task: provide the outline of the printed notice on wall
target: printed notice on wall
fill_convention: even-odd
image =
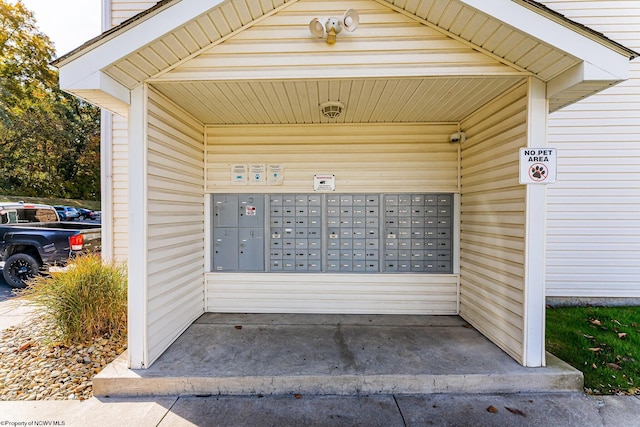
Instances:
[[[249,181],[250,185],[266,185],[266,166],[263,164],[250,164],[249,167]]]
[[[284,181],[284,166],[280,164],[270,164],[266,167],[268,168],[267,175],[267,184],[275,186],[283,185]]]
[[[331,174],[315,174],[314,177],[314,191],[324,192],[335,191],[335,175]]]
[[[550,184],[556,182],[557,168],[557,151],[553,148],[520,148],[520,169],[519,180],[520,184]]]
[[[247,185],[247,165],[243,164],[236,164],[231,166],[231,184],[238,185]]]

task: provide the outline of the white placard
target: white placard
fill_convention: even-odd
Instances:
[[[335,191],[335,175],[331,174],[315,174],[314,177],[314,191],[318,191],[322,192]]]
[[[243,164],[236,164],[231,166],[231,174],[230,176],[231,180],[231,184],[238,185],[247,185],[247,165]]]
[[[548,184],[556,182],[557,172],[557,150],[554,148],[520,148],[520,167],[519,180],[520,184]]]
[[[252,185],[266,185],[266,166],[263,164],[250,164],[249,167],[249,183]]]
[[[280,164],[269,164],[267,167],[267,185],[283,185],[284,181],[284,166]]]

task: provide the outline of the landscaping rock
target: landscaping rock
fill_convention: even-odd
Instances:
[[[126,340],[118,340],[101,337],[85,344],[79,344],[68,347],[58,343],[49,343],[45,331],[50,327],[42,316],[32,318],[21,324],[2,331],[0,339],[0,401],[15,400],[84,400],[92,397],[92,377],[126,349]]]

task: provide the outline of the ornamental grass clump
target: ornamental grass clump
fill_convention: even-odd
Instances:
[[[35,277],[20,294],[26,299],[44,310],[43,315],[53,324],[52,339],[66,343],[84,343],[96,338],[105,336],[115,338],[126,337],[127,313],[127,277],[125,267],[103,262],[98,254],[80,255],[64,272],[52,272],[51,275]]]

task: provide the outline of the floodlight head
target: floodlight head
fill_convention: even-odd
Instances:
[[[336,40],[336,36],[344,29],[348,32],[353,32],[359,26],[359,14],[353,9],[348,9],[341,18],[334,17],[318,18],[312,19],[309,24],[309,30],[316,38],[322,38],[326,36],[326,40],[328,44],[334,44]]]
[[[348,9],[343,16],[342,20],[344,29],[349,32],[355,31],[359,25],[359,15],[357,11],[353,9]]]
[[[309,29],[312,34],[316,37],[319,38],[323,38],[325,33],[324,25],[317,19],[319,18],[316,18],[312,19],[309,25]]]

